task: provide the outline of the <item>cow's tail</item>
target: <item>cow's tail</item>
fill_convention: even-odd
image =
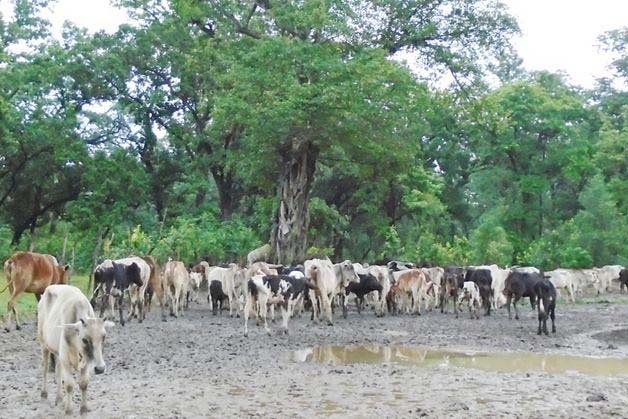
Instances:
[[[6,279],[7,284],[5,286],[1,291],[0,289],[0,293],[2,293],[10,286],[12,281],[13,261],[12,259],[8,259],[4,264],[4,271]]]

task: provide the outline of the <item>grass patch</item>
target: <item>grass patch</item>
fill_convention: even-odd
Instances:
[[[23,293],[19,296],[18,301],[17,308],[20,319],[32,318],[35,314],[37,309],[37,302],[34,294],[27,293]],[[79,288],[85,295],[89,295],[87,290],[89,279],[89,275],[72,275],[71,277],[70,284]],[[7,304],[10,298],[8,287],[5,291],[0,294],[0,318],[6,314]],[[6,284],[6,279],[3,274],[0,278],[0,290],[4,288]]]

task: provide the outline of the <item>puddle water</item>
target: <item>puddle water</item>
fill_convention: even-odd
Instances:
[[[388,346],[371,345],[367,346],[323,346],[290,352],[290,360],[294,362],[309,362],[334,365],[393,363],[397,364],[418,366],[461,367],[477,369],[492,372],[540,372],[557,373],[578,372],[590,375],[612,376],[628,374],[628,358],[601,358],[555,355],[547,355],[535,353],[521,352],[488,353],[439,350],[412,346]]]

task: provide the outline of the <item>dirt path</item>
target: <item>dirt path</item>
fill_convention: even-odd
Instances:
[[[455,348],[482,351],[530,351],[542,353],[628,357],[628,304],[591,304],[557,307],[558,334],[549,338],[536,336],[535,314],[526,305],[521,321],[509,321],[505,311],[477,320],[432,312],[421,317],[401,316],[378,319],[370,312],[361,316],[351,311],[347,320],[337,317],[336,326],[313,325],[304,318],[291,323],[291,335],[265,335],[261,328],[252,327],[248,338],[243,337],[242,320],[225,316],[213,317],[206,306],[195,306],[181,319],[158,322],[158,310],[153,310],[145,324],[131,323],[122,328],[118,326],[109,333],[105,354],[109,369],[105,374],[92,377],[89,390],[90,417],[313,417],[321,415],[335,417],[419,416],[438,417],[590,417],[611,416],[628,417],[627,377],[590,376],[578,373],[552,374],[541,372],[497,373],[465,368],[433,365],[422,368],[389,363],[377,364],[330,365],[289,361],[289,351],[323,345],[416,345],[447,349]],[[22,331],[0,335],[0,418],[61,416],[61,407],[40,399],[40,358],[34,323],[29,322]],[[607,400],[586,401],[600,395]]]

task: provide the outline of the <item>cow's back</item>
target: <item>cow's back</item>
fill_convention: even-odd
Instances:
[[[30,252],[17,252],[9,259],[11,280],[15,286],[19,285],[24,291],[37,294],[42,294],[48,285],[58,283],[61,279],[58,270],[58,265],[53,264],[53,261],[49,255]]]
[[[59,346],[59,340],[63,330],[62,326],[66,324],[75,323],[81,319],[91,318],[95,317],[92,307],[84,294],[78,288],[68,285],[55,285],[47,287],[38,305],[38,337],[41,343],[53,352],[57,353]]]

